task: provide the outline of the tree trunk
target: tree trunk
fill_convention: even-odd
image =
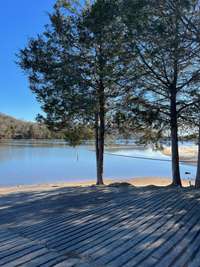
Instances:
[[[199,124],[199,128],[198,143],[198,157],[197,166],[197,170],[195,184],[195,188],[200,188],[200,126]]]
[[[99,129],[98,138],[99,136],[98,143],[98,162],[97,181],[97,185],[103,185],[104,183],[103,184],[104,159],[104,146],[105,128],[105,104],[104,87],[102,81],[100,81],[99,92]]]
[[[95,140],[96,156],[96,162],[97,178],[97,185],[99,180],[100,182],[100,175],[101,177],[99,170],[99,112],[96,112],[95,117]]]
[[[101,185],[105,184],[103,182],[103,174],[104,158],[104,136],[102,139],[102,135],[104,135],[103,131],[103,127],[101,123],[100,122],[99,131],[98,150],[99,154],[98,152],[97,170],[97,185]]]
[[[177,186],[182,186],[181,181],[180,175],[179,160],[178,141],[178,130],[177,117],[176,98],[176,93],[174,92],[172,92],[171,101],[171,139],[172,165],[172,185]]]

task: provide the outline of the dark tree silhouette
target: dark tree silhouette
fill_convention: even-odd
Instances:
[[[51,24],[47,26],[45,32],[37,38],[31,40],[26,48],[20,51],[19,58],[19,64],[28,74],[31,89],[36,95],[47,117],[40,116],[40,119],[50,126],[55,129],[67,128],[73,130],[80,129],[79,125],[87,124],[93,126],[95,130],[97,173],[97,184],[103,184],[103,170],[105,130],[114,108],[123,87],[123,78],[125,74],[125,64],[121,64],[121,57],[125,52],[123,25],[119,19],[117,7],[113,1],[108,1],[100,0],[91,5],[85,5],[83,9],[79,6],[75,6],[65,1],[59,1],[56,6],[54,14],[50,16]],[[82,135],[74,134],[77,138]],[[73,15],[68,15],[70,11]]]
[[[181,186],[181,182],[179,166],[178,137],[178,127],[179,123],[182,119],[184,109],[192,104],[190,92],[196,87],[200,79],[200,69],[198,60],[199,48],[194,42],[191,37],[193,34],[183,22],[182,18],[192,11],[193,7],[192,1],[168,0],[164,1],[160,0],[156,1],[142,1],[142,6],[140,1],[130,1],[128,0],[123,2],[123,10],[124,20],[128,28],[130,35],[129,41],[135,58],[135,50],[138,55],[138,68],[141,74],[140,81],[140,85],[141,90],[146,91],[146,102],[150,104],[151,109],[155,109],[159,111],[159,115],[160,123],[167,125],[171,133],[172,161],[172,174],[173,180],[171,184]],[[136,6],[140,4],[140,12],[143,17],[143,22],[138,25],[137,20]]]

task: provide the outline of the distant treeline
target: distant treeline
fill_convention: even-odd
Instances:
[[[0,113],[0,139],[64,139],[66,138],[68,134],[68,130],[64,130],[59,132],[50,131],[47,127],[46,125],[39,123],[29,122],[13,118],[13,117]],[[84,132],[83,138],[86,139],[90,139],[92,138],[90,129],[85,129]]]
[[[86,127],[82,126],[75,132],[68,129],[63,130],[59,132],[60,131],[52,131],[48,129],[46,125],[40,123],[23,121],[7,115],[0,113],[0,139],[65,139],[69,141],[73,145],[74,142],[73,139],[77,139],[77,134],[79,135],[81,140],[89,140],[94,139],[93,131],[90,127]],[[125,133],[122,135],[113,131],[112,133],[109,133],[107,137],[109,141],[114,140],[120,139],[129,140],[138,140],[139,135],[132,135],[129,133]],[[197,138],[197,134],[189,134],[185,136],[180,136],[180,141],[195,140],[195,142]],[[163,136],[162,140],[167,142],[168,138]]]
[[[51,131],[44,125],[37,123],[31,122],[27,122],[22,120],[16,119],[10,116],[4,114],[0,114],[0,139],[43,139],[60,138],[64,138],[63,133],[56,133]]]

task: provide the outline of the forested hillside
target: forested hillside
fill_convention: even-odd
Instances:
[[[89,140],[93,138],[93,132],[90,127],[82,125],[75,130],[77,131],[72,131],[68,128],[62,129],[62,131],[52,131],[47,128],[47,126],[41,123],[23,121],[7,115],[0,113],[0,139],[64,139],[74,145],[74,139],[76,139],[77,144],[82,140]],[[77,139],[81,139],[78,142]]]
[[[0,113],[0,139],[43,139],[56,138],[61,138],[61,134],[56,134],[49,131],[45,125],[40,124],[31,122],[27,122],[22,120],[16,119],[10,116]]]

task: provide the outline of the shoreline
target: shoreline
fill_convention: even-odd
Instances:
[[[87,180],[89,181],[65,182],[61,182],[38,184],[23,185],[7,186],[0,186],[0,196],[17,193],[35,192],[50,191],[58,189],[60,189],[68,187],[84,187],[95,186],[96,180]],[[105,186],[106,186],[113,183],[124,183],[122,182],[128,183],[136,187],[159,186],[157,187],[167,186],[171,184],[171,179],[167,177],[138,177],[134,178],[125,180],[121,179],[106,179],[105,177],[104,182]],[[185,179],[182,179],[182,183],[183,187],[188,187],[189,185],[189,181]],[[194,182],[195,181],[191,180],[193,186]]]
[[[179,155],[180,163],[192,165],[196,165],[197,164],[198,152],[198,147],[194,145],[194,146],[189,147],[185,146],[180,146],[179,149]],[[165,147],[162,151],[163,155],[170,156],[171,156],[171,147]]]

